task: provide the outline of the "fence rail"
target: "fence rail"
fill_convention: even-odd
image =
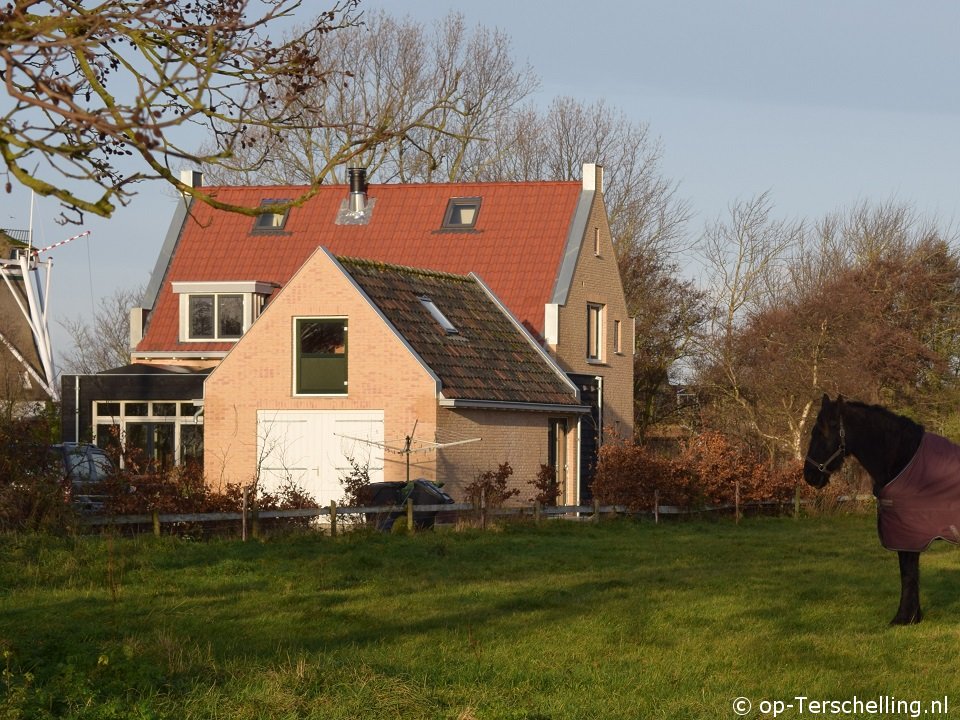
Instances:
[[[538,503],[529,506],[489,507],[485,504],[460,503],[431,505],[414,505],[411,499],[403,506],[338,506],[334,501],[327,507],[275,510],[260,510],[252,506],[240,511],[208,513],[161,513],[121,515],[91,514],[81,516],[81,523],[88,526],[152,525],[154,534],[160,535],[162,524],[240,522],[242,539],[247,539],[250,530],[256,536],[260,520],[295,519],[326,519],[331,533],[335,535],[345,516],[406,515],[408,529],[414,529],[414,513],[435,512],[460,516],[464,513],[476,520],[485,528],[489,519],[499,517],[529,518],[537,522],[544,518],[561,517],[598,521],[604,516],[630,515],[652,517],[656,523],[664,516],[699,515],[716,512],[732,512],[738,522],[745,510],[791,509],[797,517],[802,506],[813,504],[814,500],[800,498],[798,491],[793,500],[740,502],[738,493],[734,503],[698,507],[694,508],[660,504],[656,492],[654,504],[647,510],[633,510],[623,505],[600,505],[597,501],[590,505],[545,506]],[[835,501],[841,504],[874,500],[872,495],[839,496]]]

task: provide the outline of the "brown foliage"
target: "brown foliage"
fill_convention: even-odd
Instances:
[[[508,499],[519,494],[520,490],[515,488],[508,489],[508,481],[514,472],[509,462],[503,462],[496,471],[489,470],[478,473],[473,481],[465,487],[465,492],[470,502],[476,506],[480,506],[481,496],[485,499],[487,506],[492,507],[502,506]]]
[[[799,467],[770,468],[755,452],[733,442],[722,434],[708,431],[693,437],[684,445],[678,456],[669,458],[656,454],[647,447],[630,443],[609,443],[602,448],[593,485],[594,494],[604,504],[625,504],[634,512],[653,508],[656,492],[660,503],[692,508],[733,503],[738,482],[741,502],[776,500],[784,501],[792,497],[801,477]]]

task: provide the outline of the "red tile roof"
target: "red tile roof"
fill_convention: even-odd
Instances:
[[[350,192],[345,185],[328,185],[304,205],[291,209],[282,232],[255,234],[252,217],[214,210],[197,202],[188,216],[138,352],[176,352],[228,350],[232,343],[179,343],[179,300],[172,292],[171,282],[265,281],[284,285],[316,248],[322,246],[337,254],[459,274],[475,272],[537,337],[543,335],[544,305],[550,300],[582,187],[581,182],[531,182],[525,183],[394,184],[369,186],[368,195],[373,204],[369,222],[363,225],[335,224],[342,203]],[[217,197],[227,202],[255,206],[265,199],[295,198],[304,191],[303,187],[215,187]],[[451,197],[482,197],[474,231],[440,231],[445,211]]]

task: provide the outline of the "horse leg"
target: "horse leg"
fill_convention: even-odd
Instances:
[[[919,599],[919,552],[911,552],[899,551],[898,555],[901,580],[901,596],[899,608],[896,615],[891,621],[891,625],[902,625],[919,623],[922,619],[922,614]]]

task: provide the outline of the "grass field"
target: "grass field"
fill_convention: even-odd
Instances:
[[[557,522],[486,532],[437,532],[412,537],[357,535],[335,538],[304,536],[261,542],[191,542],[166,539],[0,537],[0,648],[5,666],[0,687],[0,718],[35,717],[104,718],[554,718],[733,718],[736,697],[752,701],[747,717],[773,717],[773,700],[794,704],[779,717],[911,717],[913,708],[929,719],[928,701],[948,699],[951,716],[960,716],[960,679],[955,666],[960,635],[960,554],[942,543],[922,559],[922,592],[927,619],[917,627],[888,628],[899,595],[895,555],[879,548],[872,517],[834,517],[667,524],[608,522],[598,526]],[[890,699],[923,703],[892,712],[812,712],[808,700],[799,708],[797,696],[834,701]]]

